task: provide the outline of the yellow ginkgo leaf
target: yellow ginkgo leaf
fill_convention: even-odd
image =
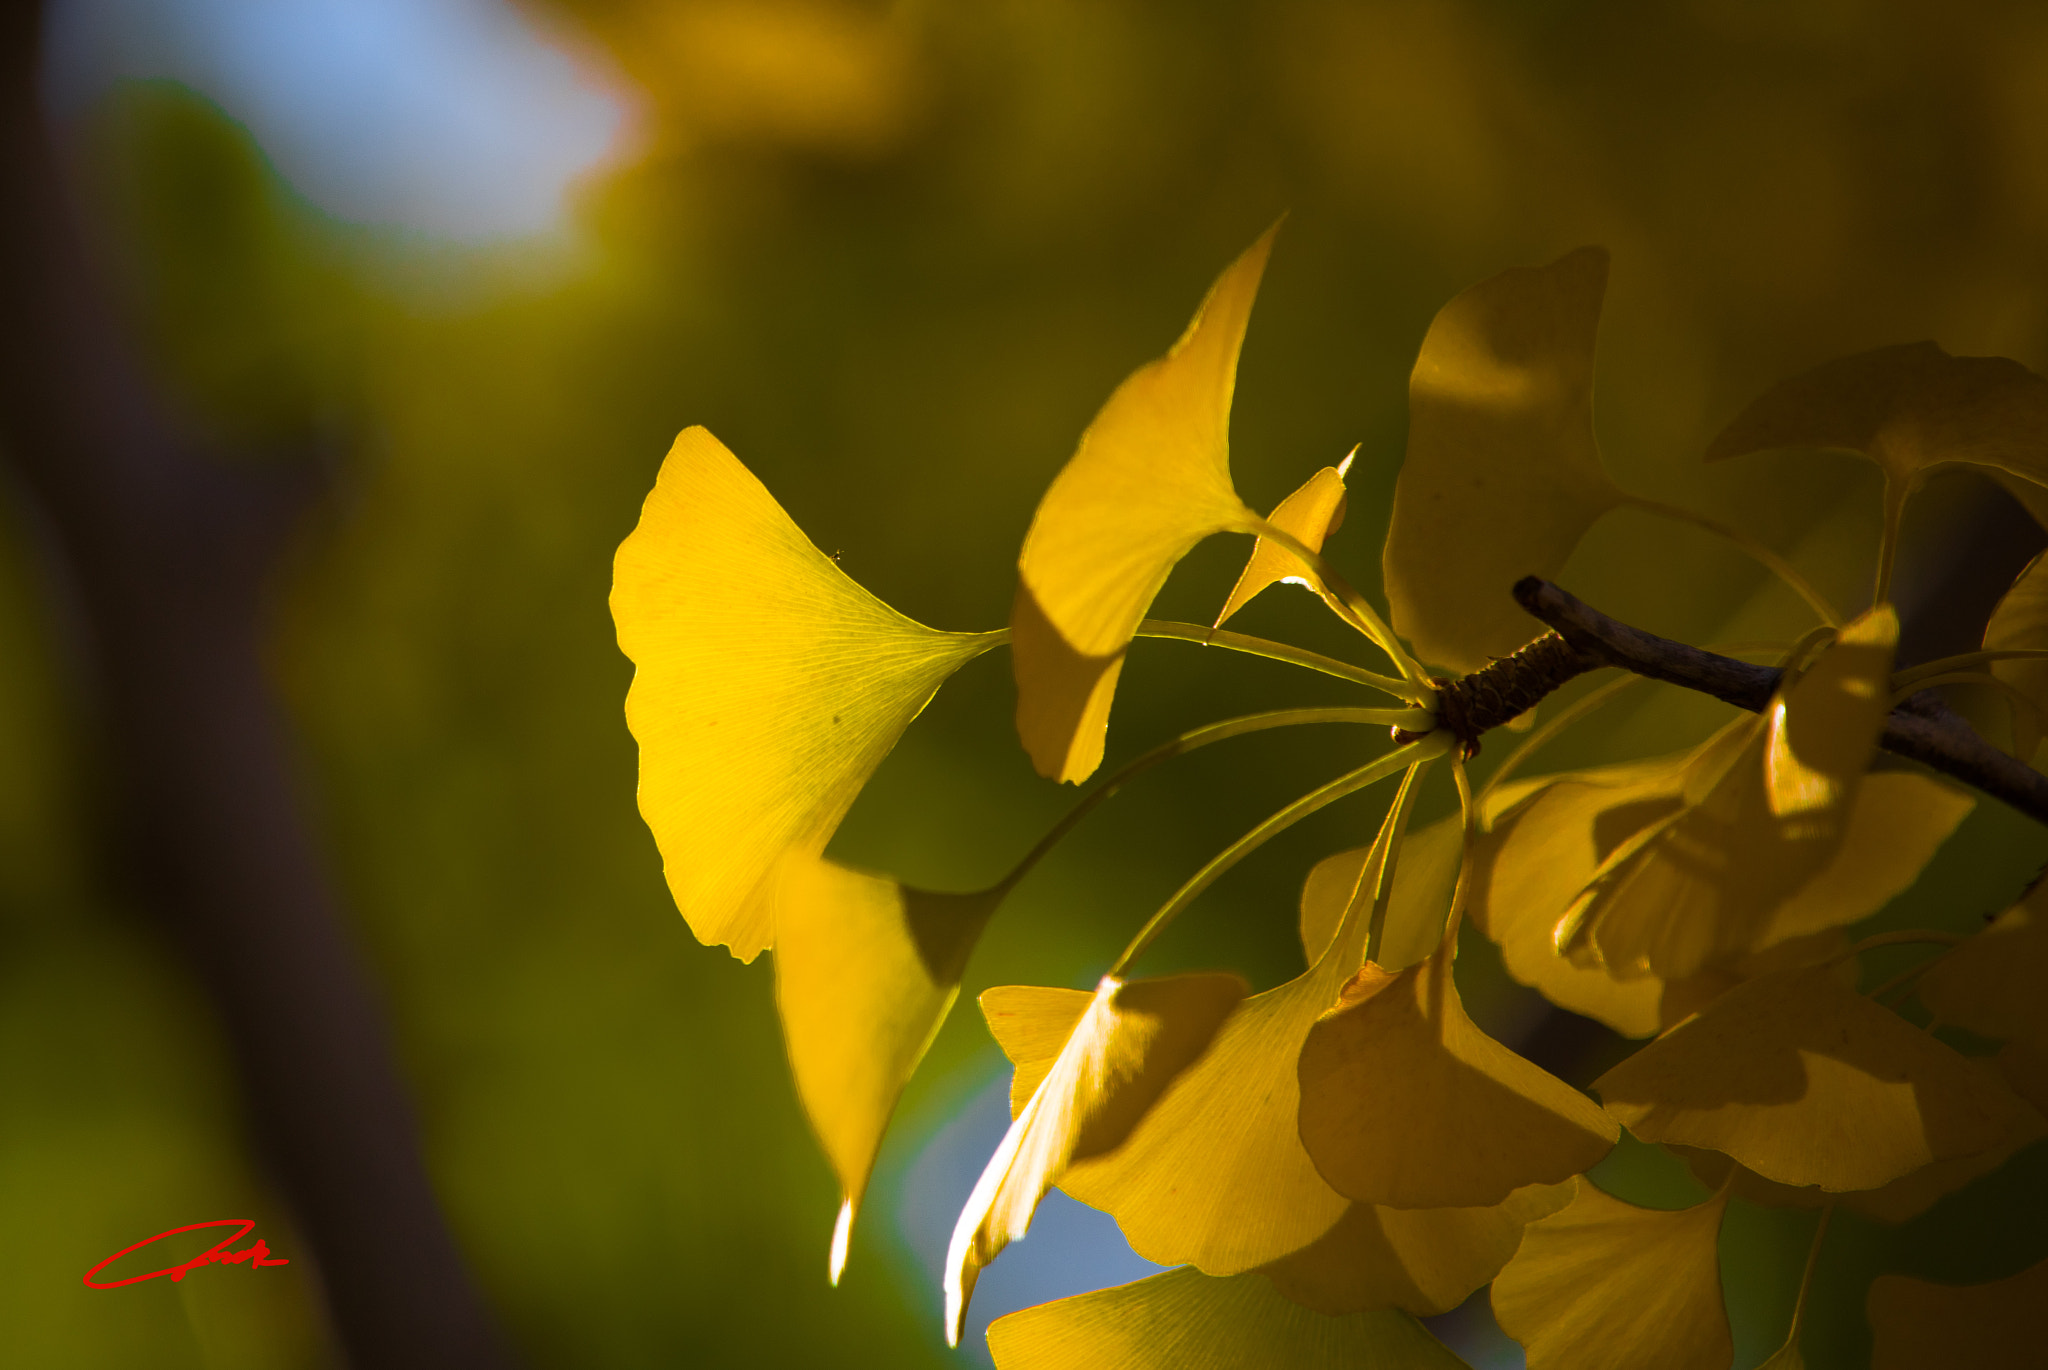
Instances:
[[[1674,983],[1649,974],[1620,979],[1599,963],[1579,964],[1555,950],[1555,928],[1605,860],[1632,838],[1683,809],[1688,765],[1717,745],[1713,741],[1690,757],[1684,755],[1572,773],[1552,780],[1507,788],[1485,804],[1491,827],[1476,842],[1468,915],[1500,946],[1508,973],[1562,1007],[1600,1020],[1624,1035],[1642,1037],[1668,1026],[1738,980],[1832,954],[1835,942],[1817,935],[1862,919],[1909,886],[1974,804],[1971,795],[1918,772],[1884,771],[1867,774],[1858,788],[1838,847],[1821,871],[1775,906],[1736,924],[1753,926],[1749,947]],[[1749,723],[1740,720],[1719,736],[1722,746]]]
[[[1126,378],[1100,411],[1039,504],[1023,546],[1012,622],[1018,733],[1040,774],[1069,782],[1085,779],[1100,763],[1111,699],[1129,641],[1174,565],[1203,538],[1223,530],[1258,532],[1260,521],[1235,493],[1229,470],[1228,427],[1238,355],[1277,224],[1223,273],[1172,351]]]
[[[1203,1058],[1183,1074],[1115,1153],[1074,1163],[1059,1184],[1070,1196],[1114,1215],[1134,1251],[1160,1265],[1193,1264],[1209,1274],[1230,1275],[1253,1269],[1306,1246],[1330,1229],[1351,1205],[1319,1175],[1300,1142],[1295,1064],[1307,1033],[1361,959],[1388,839],[1384,827],[1363,897],[1351,903],[1339,929],[1303,976],[1244,1000]],[[1017,1068],[1012,1087],[1012,1110],[1020,1109],[1050,1069],[1060,1045],[1087,1006],[1087,996],[1074,991],[991,990],[981,997],[993,1034]]]
[[[1872,1370],[1923,1370],[1935,1366],[1964,1370],[2002,1370],[2039,1364],[2048,1341],[2048,1260],[2005,1279],[1973,1286],[1946,1286],[1899,1275],[1881,1275],[1871,1284],[1866,1310],[1875,1335]]]
[[[1025,1236],[1037,1204],[1072,1162],[1116,1150],[1172,1081],[1200,1057],[1246,993],[1245,981],[1233,974],[1198,974],[1128,982],[1105,976],[982,1174],[955,1226],[945,1265],[948,1343],[956,1346],[977,1275],[1010,1242]]]
[[[1454,947],[1447,945],[1425,961],[1396,973],[1369,962],[1346,984],[1335,1006],[1322,1016],[1308,1035],[1299,1058],[1301,1140],[1321,1173],[1336,1190],[1356,1200],[1403,1209],[1494,1206],[1525,1185],[1558,1183],[1597,1164],[1618,1139],[1618,1127],[1592,1100],[1486,1035],[1466,1016],[1452,977]]]
[[[1401,845],[1385,920],[1385,933],[1378,960],[1389,969],[1399,969],[1423,959],[1438,947],[1457,875],[1463,832],[1456,814],[1418,831],[1411,831]],[[1371,867],[1373,848],[1363,847],[1334,854],[1315,865],[1305,881],[1300,903],[1300,932],[1306,959],[1313,964],[1331,942],[1361,890],[1367,890],[1366,873]]]
[[[1340,527],[1345,511],[1345,476],[1356,453],[1355,449],[1338,466],[1322,468],[1274,509],[1267,522],[1319,553],[1328,535]],[[1327,595],[1318,576],[1292,552],[1261,536],[1214,625],[1218,628],[1265,588],[1280,582],[1300,584]]]
[[[1740,721],[1697,752],[1685,778],[1685,806],[1619,846],[1557,928],[1558,945],[1582,961],[1593,955],[1617,978],[1683,978],[1762,945],[1765,928],[1782,904],[1813,881],[1831,862],[1845,839],[1858,793],[1888,711],[1888,684],[1899,624],[1892,608],[1882,604],[1846,626],[1814,666],[1753,721]]]
[[[966,661],[1001,642],[1001,634],[939,633],[897,613],[857,585],[810,543],[753,475],[705,429],[691,428],[678,435],[635,528],[617,553],[611,603],[621,648],[637,667],[625,711],[642,753],[638,802],[662,855],[669,887],[696,937],[748,961],[775,942],[772,876],[786,854],[819,856],[862,785],[943,681]]]
[[[1561,1212],[1528,1226],[1518,1252],[1492,1284],[1491,1302],[1500,1327],[1525,1347],[1529,1370],[1727,1370],[1734,1352],[1721,1287],[1717,1244],[1726,1196],[1683,1211],[1644,1209],[1613,1198],[1583,1182],[1574,1201]]]
[[[1468,674],[1522,646],[1536,634],[1508,591],[1524,575],[1554,577],[1592,521],[1624,500],[1603,469],[1594,436],[1592,401],[1594,347],[1609,264],[1605,250],[1582,247],[1544,268],[1511,269],[1463,292],[1440,310],[1425,337],[1410,382],[1409,436],[1383,556],[1383,575],[1395,629],[1412,642],[1419,657]]]
[[[1939,1021],[1997,1040],[2017,1040],[2035,1048],[2048,1048],[2048,881],[2040,881],[2018,902],[1975,936],[1949,952],[1921,977],[1918,993],[1922,1002]]]
[[[2036,555],[2000,600],[1985,629],[1982,645],[1988,651],[2048,649],[2048,555]],[[2037,711],[2048,712],[2048,659],[2020,659],[1994,662],[1990,671],[2035,704]],[[2016,751],[2022,760],[2031,760],[2038,749],[2041,733],[2038,713],[2015,710]]]
[[[1028,1308],[994,1321],[987,1337],[998,1370],[1355,1370],[1457,1370],[1465,1365],[1408,1315],[1392,1309],[1331,1318],[1285,1299],[1259,1274],[1214,1279],[1185,1266],[1130,1284]]]
[[[1401,1209],[1356,1203],[1327,1234],[1306,1248],[1261,1269],[1290,1300],[1332,1316],[1393,1307],[1421,1316],[1434,1316],[1454,1308],[1496,1275],[1518,1248],[1525,1226],[1564,1207],[1573,1197],[1575,1181],[1519,1189],[1499,1205],[1481,1208]]]
[[[894,880],[799,854],[787,858],[776,882],[775,907],[779,938],[774,954],[777,1000],[792,1069],[805,1110],[839,1179],[843,1200],[831,1248],[829,1271],[835,1285],[845,1264],[852,1225],[896,1101],[954,1002],[968,955],[1001,896],[1001,889],[961,895],[933,893],[904,886]]]
[[[1901,498],[1930,470],[1953,463],[1991,467],[2040,485],[2048,480],[2048,382],[2006,357],[1953,357],[1930,341],[1881,348],[1833,361],[1777,385],[1749,405],[1712,441],[1705,458],[1711,461],[1763,450],[1798,448],[1846,449],[1870,458],[1883,469],[1894,498]]]
[[[1768,974],[1741,985],[1611,1070],[1595,1083],[1609,1111],[1641,1139],[1718,1150],[1772,1181],[1833,1191],[1877,1189],[1931,1162],[1980,1153],[2005,1144],[2037,1121],[2028,1107],[1990,1073],[1842,983],[1832,967],[1818,966]]]

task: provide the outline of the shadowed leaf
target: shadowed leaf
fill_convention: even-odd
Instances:
[[[1593,353],[1609,263],[1604,249],[1581,248],[1542,268],[1511,269],[1463,292],[1440,310],[1424,339],[1410,382],[1409,438],[1382,559],[1394,629],[1412,642],[1419,657],[1467,674],[1515,650],[1536,634],[1507,591],[1526,574],[1554,577],[1592,521],[1623,500],[1601,466],[1592,428]]]
[[[1224,530],[1257,531],[1259,520],[1234,492],[1228,465],[1228,425],[1238,354],[1277,224],[1221,275],[1182,337],[1166,356],[1141,368],[1121,384],[1082,436],[1078,450],[1046,491],[1024,541],[1012,621],[1019,735],[1040,774],[1069,782],[1085,779],[1100,762],[1114,685],[1131,637],[1174,565],[1201,539]]]
[[[1322,468],[1274,509],[1266,522],[1291,535],[1312,550],[1320,552],[1328,535],[1341,524],[1345,510],[1345,475],[1353,457],[1348,455],[1339,466]],[[1261,537],[1213,626],[1220,627],[1250,600],[1270,585],[1284,581],[1304,585],[1323,594],[1319,578],[1291,552]]]
[[[775,942],[771,876],[785,855],[819,856],[859,789],[943,681],[966,661],[1000,642],[1000,634],[957,634],[931,630],[897,613],[854,583],[808,541],[756,479],[707,430],[692,427],[679,435],[644,506],[639,524],[618,550],[611,601],[621,648],[637,667],[625,711],[641,752],[639,805],[662,854],[669,887],[696,937],[748,961]]]
[[[2039,555],[2023,570],[1995,608],[1984,633],[1982,645],[1985,650],[2048,650],[2048,555]],[[1990,670],[2033,702],[2038,710],[2048,713],[2048,659],[2019,660],[1992,662]],[[2031,761],[2040,744],[2041,728],[2038,715],[2019,710],[2015,717],[2016,752],[2022,760]]]
[[[1930,470],[1949,463],[1991,467],[2038,484],[2048,484],[2048,383],[2019,363],[2000,357],[1952,357],[1931,341],[1882,348],[1830,362],[1773,387],[1736,417],[1710,445],[1705,459],[1719,460],[1752,452],[1796,447],[1849,450],[1870,458],[1886,472],[1888,488],[1899,499]]]
[[[1392,1310],[1329,1318],[1282,1298],[1262,1276],[1248,1274],[1219,1280],[1182,1267],[1130,1284],[1029,1308],[997,1320],[988,1331],[989,1346],[999,1370],[1359,1370],[1458,1370],[1464,1363],[1406,1314]]]
[[[1247,991],[1244,981],[1232,974],[1198,974],[1132,982],[1105,977],[985,1169],[956,1224],[946,1261],[947,1340],[956,1345],[978,1273],[1010,1242],[1025,1236],[1038,1202],[1073,1161],[1116,1150],[1177,1075],[1199,1058]]]
[[[2017,1040],[2036,1048],[2048,1048],[2048,881],[2042,881],[1973,938],[1951,950],[1920,979],[1919,999],[1942,1022],[1997,1040]]]
[[[1888,684],[1899,625],[1890,606],[1880,606],[1845,627],[1836,643],[1757,719],[1740,721],[1696,752],[1684,778],[1684,807],[1618,847],[1558,928],[1558,946],[1582,961],[1594,955],[1618,978],[1683,978],[1765,944],[1765,929],[1778,909],[1824,870],[1845,840],[1850,813],[1888,711]]]
[[[804,1108],[840,1182],[843,1201],[831,1248],[829,1273],[835,1285],[845,1264],[851,1229],[880,1144],[901,1093],[954,1002],[968,955],[1000,898],[1000,890],[953,896],[908,888],[889,878],[798,855],[787,859],[776,888],[778,942],[774,954],[777,1002],[792,1068]]]
[[[1994,1370],[2038,1364],[2048,1339],[2048,1262],[2042,1262],[2006,1279],[1973,1286],[1946,1286],[1899,1275],[1881,1275],[1871,1284],[1866,1310],[1875,1335],[1872,1370],[1916,1370],[1936,1366],[1970,1370]]]
[[[1876,1189],[1935,1161],[1971,1155],[2006,1145],[2039,1120],[1995,1076],[1840,982],[1833,967],[1821,966],[1774,973],[1741,985],[1601,1077],[1595,1084],[1608,1110],[1641,1139],[1718,1150],[1770,1180],[1832,1191]]]
[[[1519,1189],[1497,1206],[1478,1208],[1398,1209],[1355,1203],[1336,1226],[1310,1246],[1260,1269],[1286,1297],[1324,1314],[1337,1315],[1391,1307],[1426,1317],[1448,1312],[1496,1275],[1518,1248],[1525,1225],[1559,1210],[1572,1199],[1575,1181]]]
[[[1464,1013],[1451,973],[1452,948],[1447,946],[1417,965],[1395,973],[1369,962],[1345,985],[1341,997],[1308,1034],[1299,1058],[1301,1139],[1322,1175],[1338,1191],[1359,1201],[1403,1208],[1477,1207],[1498,1204],[1524,1185],[1558,1183],[1593,1166],[1612,1148],[1619,1130],[1592,1100],[1481,1032]]]
[[[1720,1197],[1691,1209],[1671,1211],[1640,1208],[1613,1198],[1584,1182],[1571,1206],[1528,1227],[1518,1252],[1494,1282],[1490,1299],[1500,1327],[1525,1347],[1529,1370],[1726,1370],[1734,1353],[1720,1283],[1718,1236],[1726,1201]]]

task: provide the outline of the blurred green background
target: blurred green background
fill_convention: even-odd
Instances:
[[[1270,735],[1213,749],[1121,797],[1021,889],[973,960],[962,1005],[906,1099],[841,1290],[823,1278],[836,1191],[795,1104],[773,1017],[770,970],[697,945],[670,904],[633,799],[635,757],[620,711],[629,676],[605,611],[611,559],[678,428],[711,427],[854,578],[910,615],[946,629],[1000,626],[1033,502],[1118,379],[1172,341],[1215,273],[1282,211],[1289,213],[1243,356],[1232,453],[1240,491],[1262,508],[1360,443],[1335,561],[1370,591],[1403,438],[1406,372],[1434,309],[1476,279],[1595,241],[1615,254],[1599,372],[1603,450],[1622,485],[1730,519],[1792,555],[1842,601],[1867,600],[1876,475],[1846,456],[1697,461],[1714,429],[1766,384],[1833,356],[1902,340],[2048,363],[2048,13],[2025,3],[1856,4],[1851,0],[1268,0],[1262,5],[1052,0],[583,0],[506,9],[494,0],[297,8],[294,26],[230,0],[74,0],[52,37],[50,97],[132,320],[181,410],[235,451],[312,428],[340,435],[335,485],[278,588],[274,668],[301,730],[304,787],[387,998],[445,1204],[481,1279],[534,1366],[941,1365],[985,1355],[943,1349],[933,1260],[996,1130],[1001,1065],[970,1000],[990,983],[1090,984],[1137,924],[1202,858],[1335,768],[1331,735]],[[262,1370],[323,1364],[306,1264],[92,1292],[84,1268],[149,1232],[245,1211],[288,1257],[291,1230],[248,1159],[215,1029],[194,990],[93,868],[92,720],[80,716],[33,518],[0,487],[0,1307],[13,1365]],[[1008,664],[996,653],[950,683],[861,799],[833,852],[928,885],[975,888],[1003,870],[1070,798],[1034,777],[1011,736]],[[1862,1283],[1882,1268],[1976,1281],[2048,1255],[2040,1151],[1903,1230],[1838,1220],[1813,1317],[1815,1365],[1860,1364]],[[1622,512],[1597,527],[1562,579],[1617,615],[1695,642],[1788,632],[1799,606],[1707,537]],[[1266,986],[1299,969],[1293,905],[1310,862],[1370,836],[1382,798],[1334,808],[1244,864],[1185,919],[1150,966],[1235,965]],[[1341,701],[1341,684],[1172,642],[1136,647],[1109,740],[1112,763],[1182,727],[1259,707]],[[1970,927],[2009,900],[2048,854],[2044,835],[1988,801],[1884,924]],[[979,1314],[1140,1274],[1106,1221],[1057,1209],[983,1281]],[[1731,1220],[1725,1263],[1742,1367],[1782,1336],[1810,1220],[1747,1209]],[[1645,692],[1561,741],[1539,769],[1678,748],[1721,721],[1720,705]],[[1913,528],[1923,583],[1939,588],[1946,548],[1996,497],[1960,478],[1939,487]],[[1175,574],[1160,614],[1208,621],[1246,548],[1213,544]],[[1233,626],[1355,655],[1306,594],[1272,591]],[[1541,1015],[1471,946],[1461,966],[1481,1021],[1512,1037]],[[1631,1198],[1682,1203],[1690,1181],[1631,1153],[1602,1173]],[[1478,1363],[1517,1365],[1478,1318],[1452,1325]]]

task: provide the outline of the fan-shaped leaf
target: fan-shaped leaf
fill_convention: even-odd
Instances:
[[[1615,1143],[1619,1130],[1593,1101],[1481,1032],[1463,1011],[1451,973],[1452,946],[1398,973],[1367,962],[1310,1032],[1299,1056],[1301,1141],[1331,1186],[1355,1200],[1402,1208],[1480,1207],[1502,1203],[1516,1188],[1562,1181],[1595,1165]]]
[[[1261,1269],[1289,1299],[1331,1316],[1389,1307],[1428,1317],[1453,1309],[1496,1275],[1518,1248],[1525,1225],[1561,1209],[1573,1197],[1575,1181],[1518,1189],[1499,1205],[1481,1208],[1400,1209],[1356,1203],[1329,1232],[1310,1246]]]
[[[1529,1370],[1726,1370],[1734,1353],[1720,1283],[1718,1236],[1726,1199],[1720,1197],[1691,1209],[1671,1211],[1640,1208],[1613,1198],[1584,1182],[1570,1207],[1527,1228],[1519,1251],[1493,1283],[1491,1300],[1499,1325],[1526,1348]]]
[[[957,1344],[967,1304],[980,1271],[1009,1243],[1025,1235],[1038,1202],[1072,1161],[1116,1150],[1177,1075],[1200,1057],[1246,992],[1245,982],[1233,974],[1198,974],[1132,982],[1105,977],[983,1173],[956,1224],[946,1262],[948,1344]]]
[[[999,1370],[1355,1370],[1455,1370],[1465,1364],[1407,1315],[1392,1309],[1330,1318],[1282,1298],[1265,1279],[1253,1273],[1219,1280],[1185,1267],[1132,1283],[1026,1309],[997,1320],[989,1329],[989,1345]]]
[[[1072,782],[1086,778],[1099,765],[1112,695],[1129,641],[1172,568],[1196,543],[1213,533],[1232,529],[1256,533],[1261,523],[1235,493],[1228,466],[1228,425],[1238,354],[1277,224],[1221,275],[1182,337],[1166,356],[1143,367],[1122,383],[1085,432],[1077,450],[1040,502],[1023,547],[1012,623],[1020,737],[1041,775]]]
[[[748,961],[774,942],[772,875],[786,854],[819,856],[861,786],[942,682],[963,663],[1000,642],[1000,635],[942,633],[913,622],[863,590],[809,542],[756,479],[707,430],[692,427],[679,435],[644,506],[640,522],[617,553],[611,603],[622,650],[637,666],[625,712],[641,751],[639,806],[661,849],[670,890],[697,937]]]
[[[2006,1144],[2034,1124],[2030,1109],[1992,1076],[1901,1018],[1844,986],[1830,966],[1776,972],[1741,985],[1601,1077],[1595,1084],[1608,1110],[1641,1139],[1719,1150],[1770,1180],[1832,1191],[1875,1189],[1935,1161],[1975,1154]]]
[[[1328,535],[1341,524],[1345,510],[1345,475],[1356,451],[1337,466],[1322,468],[1274,509],[1266,522],[1293,537],[1312,550],[1320,552]],[[1261,536],[1215,623],[1218,628],[1265,588],[1283,581],[1301,584],[1327,595],[1313,569],[1303,565],[1294,553]]]
[[[853,1221],[896,1101],[953,1004],[970,951],[1000,897],[1000,890],[955,896],[908,888],[891,879],[798,854],[786,859],[777,881],[775,909],[779,938],[774,954],[778,1008],[799,1095],[841,1185],[843,1201],[831,1248],[830,1275],[835,1285],[845,1262]]]
[[[1512,269],[1466,290],[1439,311],[1423,342],[1410,383],[1409,436],[1384,553],[1383,572],[1395,630],[1412,642],[1419,657],[1467,674],[1521,646],[1535,634],[1507,592],[1521,576],[1554,576],[1594,519],[1623,500],[1601,465],[1592,429],[1593,352],[1609,262],[1603,249],[1582,247],[1544,268]]]

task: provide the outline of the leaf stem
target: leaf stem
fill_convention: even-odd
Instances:
[[[1402,699],[1414,701],[1418,692],[1410,684],[1305,649],[1248,635],[1181,622],[1148,618],[1141,622],[1133,636],[1139,637],[1183,640],[1290,663],[1355,683],[1363,684]]]
[[[1459,797],[1462,830],[1460,865],[1454,888],[1451,905],[1446,917],[1444,935],[1439,950],[1445,945],[1454,945],[1469,897],[1470,874],[1475,863],[1473,859],[1478,809],[1464,758],[1453,754],[1453,776]]]
[[[1232,867],[1275,835],[1339,799],[1348,796],[1420,760],[1433,759],[1447,751],[1454,740],[1443,734],[1432,733],[1421,741],[1405,745],[1306,794],[1259,824],[1204,865],[1142,926],[1107,974],[1121,977],[1173,919]]]
[[[1071,807],[990,891],[1006,895],[1079,823],[1130,780],[1161,762],[1222,740],[1273,728],[1320,723],[1349,723],[1389,727],[1396,718],[1414,711],[1354,708],[1317,708],[1274,711],[1231,719],[1193,729],[1147,751],[1112,773]]]
[[[1317,552],[1286,531],[1262,520],[1255,530],[1260,537],[1274,542],[1293,554],[1312,570],[1334,597],[1341,614],[1384,651],[1405,679],[1425,690],[1429,688],[1427,675],[1401,645],[1398,639],[1368,602]]]
[[[1796,1356],[1803,1319],[1804,1310],[1819,1256],[1835,1205],[1832,1201],[1822,1206],[1803,1269],[1785,1345],[1783,1349],[1791,1349]]]
[[[1376,961],[1384,935],[1384,926],[1398,864],[1399,851],[1409,820],[1412,795],[1420,775],[1430,763],[1423,760],[1410,766],[1387,813],[1368,859],[1361,871],[1361,884],[1367,870],[1373,873],[1374,885],[1363,957],[1365,961]],[[1358,890],[1354,889],[1352,899],[1357,900]]]
[[[1979,651],[1928,661],[1894,674],[1890,682],[1894,691],[1909,685],[1917,686],[1920,681],[1953,671],[1966,670],[2005,660],[2033,660],[2048,659],[2048,650],[2036,649],[2004,649]]]
[[[1839,627],[1843,620],[1830,601],[1787,560],[1760,542],[1737,529],[1696,511],[1635,495],[1625,495],[1625,505],[1642,512],[1689,524],[1721,537],[1749,555],[1773,573],[1808,604],[1830,626]]]

